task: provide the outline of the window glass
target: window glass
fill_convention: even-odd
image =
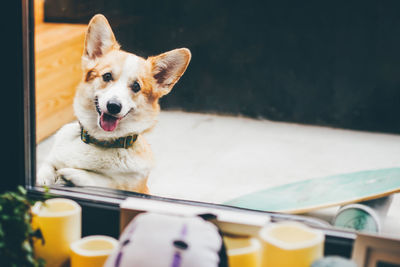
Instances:
[[[35,26],[35,89],[36,101],[37,185],[60,185],[110,188],[172,198],[231,205],[259,210],[297,213],[319,218],[327,223],[342,227],[375,232],[391,232],[400,218],[400,197],[396,193],[400,187],[400,134],[399,77],[400,66],[399,39],[400,19],[395,11],[400,7],[400,3],[363,3],[362,7],[355,4],[326,3],[317,1],[307,4],[295,1],[274,3],[269,1],[110,1],[34,0]],[[379,199],[352,206],[346,204],[373,198]]]

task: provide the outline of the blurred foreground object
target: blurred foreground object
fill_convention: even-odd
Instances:
[[[113,266],[120,267],[134,266],[149,267],[159,267],[163,266],[180,267],[228,267],[227,263],[226,252],[222,237],[218,229],[214,224],[196,216],[178,216],[150,213],[143,213],[136,216],[126,228],[119,238],[119,247],[107,260],[105,267],[109,267]]]

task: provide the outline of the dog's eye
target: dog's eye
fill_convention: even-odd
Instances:
[[[112,74],[109,72],[106,73],[102,75],[103,81],[108,82],[112,80],[113,80]]]
[[[141,89],[140,84],[136,81],[130,86],[133,92],[134,91],[136,93],[140,91]]]

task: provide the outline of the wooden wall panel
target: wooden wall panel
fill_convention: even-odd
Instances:
[[[81,55],[82,55],[86,25],[63,24],[49,23],[39,23],[35,28],[35,58],[36,92],[36,113],[37,143],[54,133],[64,124],[74,120],[72,105],[76,87],[79,83],[82,77],[81,70]]]

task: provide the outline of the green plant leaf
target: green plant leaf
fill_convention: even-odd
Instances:
[[[20,186],[17,187],[17,188],[19,192],[23,195],[26,195],[27,193],[26,189],[24,187]]]
[[[34,251],[32,246],[33,242],[33,238],[40,238],[44,242],[40,229],[33,230],[31,224],[32,220],[31,205],[35,202],[29,199],[28,199],[26,190],[20,185],[15,192],[6,192],[0,195],[0,260],[1,266],[34,267],[44,267],[44,260],[34,258]]]

